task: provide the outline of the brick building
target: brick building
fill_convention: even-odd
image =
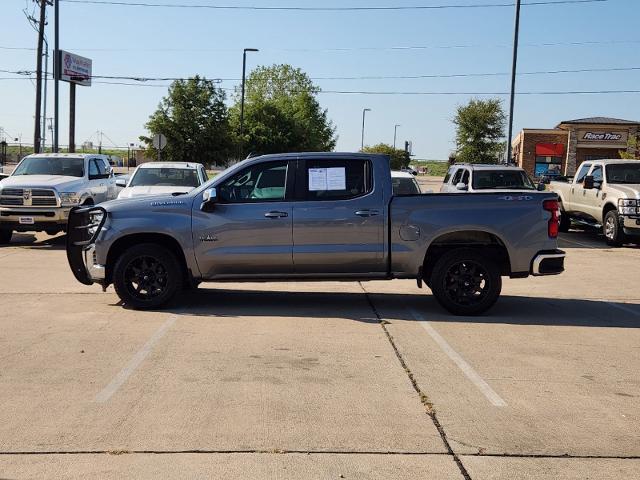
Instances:
[[[531,176],[538,177],[545,174],[573,175],[578,167],[583,161],[606,158],[620,158],[620,150],[631,152],[632,148],[629,144],[629,138],[638,138],[640,131],[640,122],[602,117],[589,118],[564,121],[552,129],[523,129],[516,137],[512,143],[513,155],[512,161],[526,170]]]

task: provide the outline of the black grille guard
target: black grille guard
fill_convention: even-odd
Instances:
[[[89,215],[90,211],[101,210],[104,212],[103,224],[106,217],[106,211],[99,207],[90,206],[92,207],[75,207],[71,209],[68,220],[67,229],[67,238],[66,249],[68,262],[75,277],[80,283],[92,286],[93,282],[89,276],[85,266],[83,253],[86,246],[90,245],[93,239],[88,231],[90,219]],[[102,225],[97,229],[99,231]]]

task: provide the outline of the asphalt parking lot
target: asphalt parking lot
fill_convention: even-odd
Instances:
[[[339,283],[212,284],[189,295],[175,308],[160,312],[138,312],[121,308],[113,291],[77,284],[65,263],[64,236],[17,234],[10,246],[0,247],[0,361],[0,478],[186,478],[517,479],[640,478],[640,290],[637,285],[640,247],[609,249],[593,232],[570,232],[559,241],[568,252],[567,271],[559,277],[506,280],[501,300],[487,316],[472,318],[451,317],[411,281]]]

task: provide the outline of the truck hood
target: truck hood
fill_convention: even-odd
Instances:
[[[71,192],[81,189],[85,179],[78,177],[55,175],[19,175],[17,176],[11,176],[3,180],[0,184],[3,187],[30,188],[54,188],[60,192],[67,191]]]
[[[148,216],[150,212],[165,209],[170,210],[183,209],[190,210],[193,202],[193,196],[188,194],[175,196],[171,195],[150,195],[138,196],[130,198],[122,198],[101,203],[99,206],[103,208],[108,212],[117,213],[130,217],[143,217]]]
[[[620,198],[636,199],[640,199],[640,184],[609,184],[607,188],[611,191],[619,193]]]
[[[174,186],[136,186],[124,188],[118,195],[118,199],[127,199],[144,196],[157,195],[167,195],[173,193],[186,193],[192,190],[194,187]]]

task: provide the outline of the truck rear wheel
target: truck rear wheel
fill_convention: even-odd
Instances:
[[[176,256],[168,249],[160,245],[147,243],[134,246],[124,251],[116,261],[113,272],[113,282],[117,294],[125,304],[136,309],[150,309],[162,307],[167,304],[182,290],[183,274]]]
[[[603,226],[603,231],[605,238],[605,240],[608,245],[617,247],[626,242],[626,236],[621,228],[619,216],[615,210],[611,210],[606,213]]]
[[[12,230],[8,229],[0,229],[0,244],[6,244],[10,243],[12,236]]]
[[[436,263],[433,269],[430,282],[432,291],[436,299],[446,310],[455,315],[478,315],[489,309],[497,300],[500,294],[502,285],[500,271],[497,265],[479,250],[466,248],[460,248],[446,252]]]
[[[571,220],[568,214],[560,206],[560,214],[559,231],[563,233],[565,233],[569,231],[571,224]]]

